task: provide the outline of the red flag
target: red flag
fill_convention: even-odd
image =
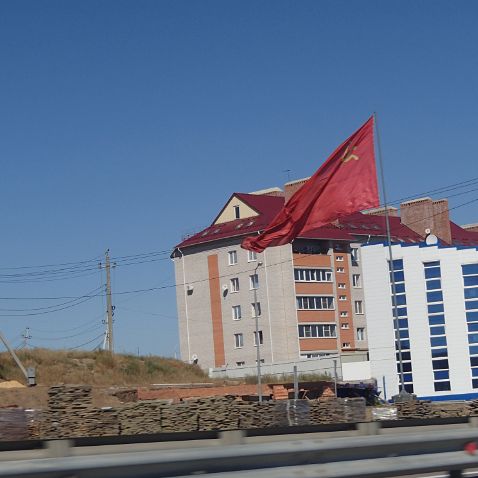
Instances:
[[[289,243],[306,231],[325,225],[342,216],[361,210],[379,206],[379,200],[374,153],[373,132],[373,116],[366,123],[337,148],[327,160],[303,186],[295,192],[283,208],[260,235],[246,238],[241,244],[244,249],[262,252],[265,248]]]

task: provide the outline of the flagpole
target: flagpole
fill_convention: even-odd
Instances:
[[[384,170],[381,150],[381,146],[376,112],[373,113],[376,136],[377,151],[378,155],[382,190],[383,201],[385,210],[385,218],[388,249],[390,269],[393,303],[393,310],[395,334],[395,338],[398,350],[399,368],[399,396],[405,396],[409,394],[405,391],[404,381],[404,376],[402,350],[400,338],[398,315],[398,309],[396,288],[392,250],[389,213],[386,192]]]

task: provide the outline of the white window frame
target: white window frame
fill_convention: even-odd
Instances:
[[[342,323],[341,325],[341,329],[342,329],[346,330],[350,328],[349,323]]]
[[[359,274],[352,274],[352,279],[353,287],[356,288],[361,288],[361,275]]]
[[[343,262],[344,260],[344,256],[340,255],[341,256],[336,256],[336,261],[339,262]]]
[[[256,262],[257,260],[257,253],[254,251],[247,250],[247,261],[250,262]]]
[[[259,277],[257,273],[256,273],[249,276],[249,282],[250,290],[259,289]]]
[[[343,295],[340,295],[339,297],[339,301],[345,301],[347,300],[347,296]]]
[[[236,265],[238,262],[237,251],[235,250],[233,250],[228,252],[228,264],[231,265]]]
[[[335,323],[303,323],[298,325],[298,335],[300,339],[309,338],[337,338],[337,328]]]
[[[233,320],[241,320],[242,318],[242,314],[241,305],[236,305],[232,306],[232,316]]]
[[[358,300],[354,301],[354,309],[355,313],[359,315],[363,315],[364,314],[364,310],[363,301],[361,300]]]
[[[342,345],[342,349],[350,349],[351,347],[351,346],[350,342],[343,342]]]
[[[234,212],[234,219],[240,219],[240,207],[239,205],[235,205],[233,206]]]
[[[237,361],[236,364],[236,366],[241,367],[245,366],[245,361]]]
[[[355,247],[352,247],[351,250],[351,256],[352,262],[356,262],[358,263],[360,261],[359,256],[359,248]]]
[[[255,318],[257,312],[257,317],[261,317],[262,313],[261,306],[260,301],[251,303],[251,314],[252,318]],[[257,305],[257,311],[256,308],[256,303]]]
[[[336,270],[337,273],[345,273],[345,268],[343,267],[337,267]]]
[[[296,306],[298,310],[335,310],[335,301],[333,296],[317,296],[296,296]]]
[[[264,342],[263,332],[262,330],[258,330],[259,342],[259,346],[262,346]],[[257,346],[257,338],[256,331],[254,331],[253,334],[253,342],[254,346]]]
[[[294,268],[294,278],[295,282],[332,282],[332,270],[325,268]]]
[[[357,335],[357,340],[360,341],[364,341],[366,340],[365,331],[365,327],[357,327],[357,331],[356,329]]]
[[[341,311],[340,313],[340,317],[348,317],[348,311]]]
[[[235,277],[230,279],[230,283],[231,293],[234,293],[239,292],[240,289],[240,285],[239,278]]]
[[[346,284],[344,283],[338,283],[337,288],[340,289],[346,289]]]
[[[244,338],[243,333],[238,333],[234,334],[234,346],[236,349],[241,348],[244,346]]]

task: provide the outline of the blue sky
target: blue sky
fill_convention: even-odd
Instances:
[[[2,246],[0,264],[2,268],[82,261],[100,257],[108,247],[114,257],[170,250],[184,235],[208,225],[233,191],[247,192],[285,183],[288,168],[292,179],[313,173],[330,152],[374,112],[378,112],[389,199],[398,199],[478,176],[476,153],[478,52],[477,3],[472,1],[238,1],[208,0],[20,1],[0,2],[0,125]],[[117,351],[174,355],[178,345],[173,268],[167,254],[155,254],[128,266],[121,258],[114,272],[114,293],[154,287],[167,287],[149,293],[116,295],[115,338]],[[68,300],[0,300],[1,309],[29,309],[21,311],[0,311],[0,328],[16,345],[25,326],[30,326],[33,346],[74,347],[90,341],[84,348],[92,348],[101,329],[102,298],[96,298],[63,311],[33,316],[21,315]],[[38,269],[0,269],[1,297],[78,297],[100,286],[102,278],[93,266],[82,274],[65,274],[60,280],[12,283],[7,274],[34,271]],[[478,222],[476,203],[451,211],[457,223]],[[453,207],[478,197],[477,191],[450,199]]]

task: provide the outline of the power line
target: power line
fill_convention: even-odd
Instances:
[[[66,350],[74,350],[90,344],[93,342],[94,342],[103,337],[104,337],[105,332],[103,332],[103,333],[92,339],[87,342],[81,344],[74,347],[69,348]]]

